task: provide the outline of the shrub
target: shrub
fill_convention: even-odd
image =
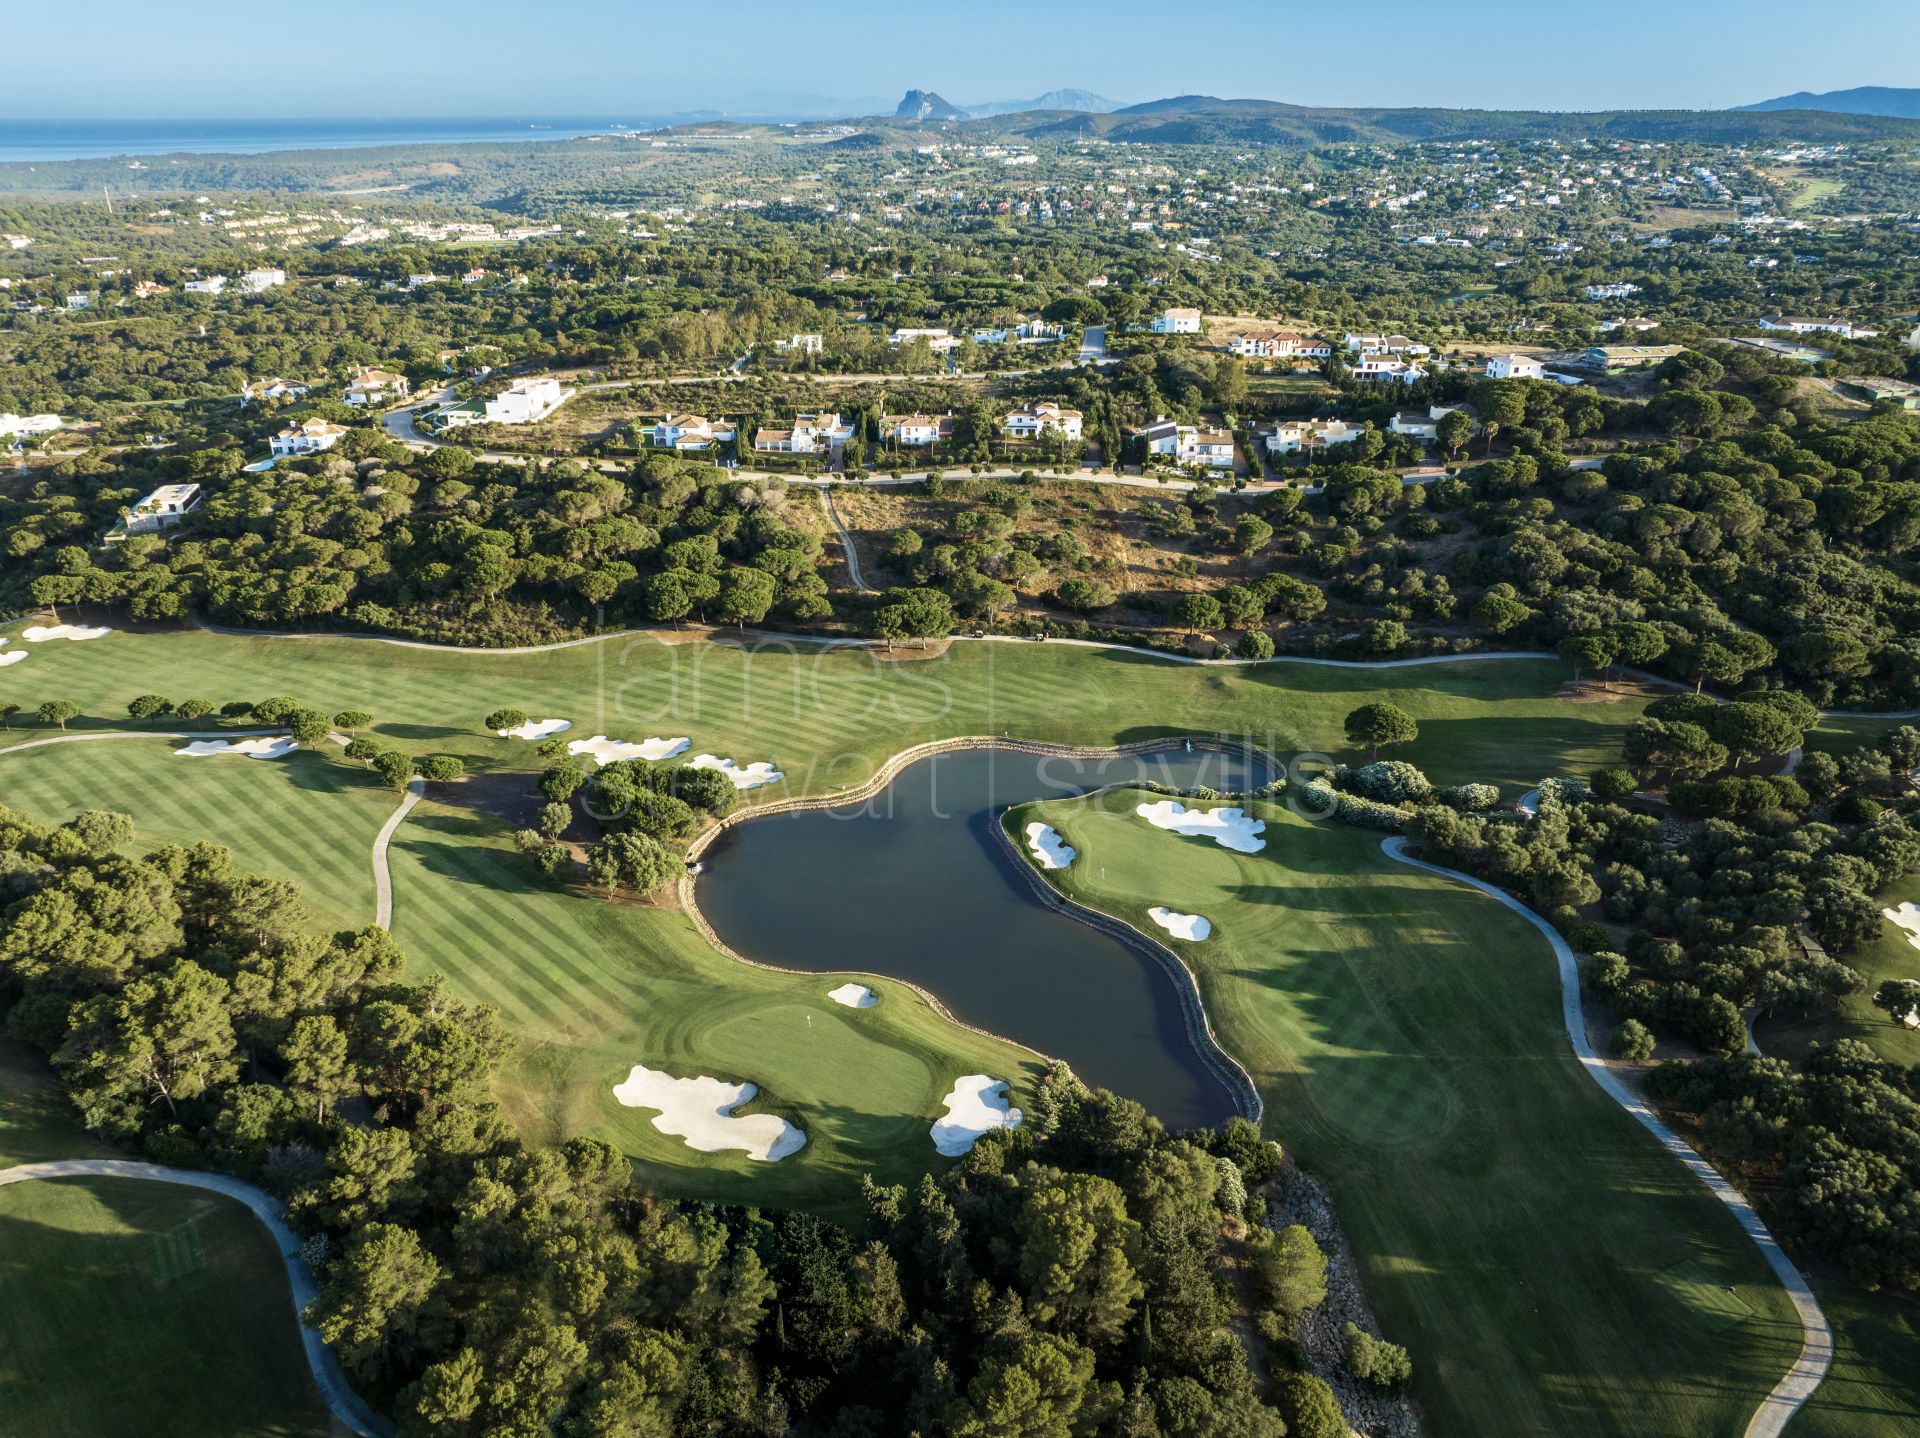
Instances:
[[[1347,1366],[1356,1379],[1383,1390],[1394,1391],[1404,1386],[1412,1377],[1412,1365],[1406,1348],[1367,1333],[1349,1321],[1343,1329],[1343,1344]]]
[[[1306,785],[1313,811],[1322,814],[1330,813],[1340,821],[1359,827],[1394,833],[1400,832],[1411,816],[1407,810],[1333,788],[1320,779]]]
[[[1596,770],[1589,779],[1593,794],[1600,799],[1611,802],[1631,796],[1638,788],[1631,770],[1624,766],[1617,765]]]
[[[1467,783],[1438,791],[1436,797],[1444,805],[1465,812],[1479,812],[1493,808],[1501,800],[1498,786],[1480,783]]]
[[[1415,766],[1404,761],[1387,760],[1368,763],[1354,772],[1353,781],[1356,788],[1367,797],[1389,804],[1404,804],[1422,802],[1432,795],[1432,786],[1424,774]]]
[[[1635,1062],[1643,1062],[1651,1058],[1655,1050],[1656,1042],[1654,1036],[1646,1026],[1637,1019],[1628,1018],[1614,1030],[1609,1043],[1610,1050],[1616,1057]]]
[[[1348,1438],[1349,1430],[1332,1389],[1322,1379],[1306,1373],[1292,1373],[1282,1380],[1279,1386],[1279,1404],[1290,1438]]]

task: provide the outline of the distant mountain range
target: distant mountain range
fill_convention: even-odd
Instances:
[[[1666,141],[1717,144],[1828,143],[1894,138],[1920,139],[1920,120],[1863,113],[1799,110],[1711,110],[1552,112],[1419,108],[1408,109],[1307,107],[1266,100],[1183,95],[1115,108],[1047,105],[1076,95],[1062,90],[1015,108],[957,106],[931,91],[912,90],[895,112],[896,121],[941,120],[996,135],[1065,140],[1099,138],[1161,144],[1259,144],[1306,148],[1342,143],[1402,143],[1476,139],[1549,139],[1612,142]],[[886,120],[863,122],[884,129]]]
[[[1029,100],[987,102],[964,106],[955,105],[934,92],[911,88],[896,108],[893,118],[911,120],[947,120],[985,118],[1020,113],[1066,111],[1101,114],[1117,110],[1116,103],[1089,91],[1077,89],[1056,89]]]
[[[1822,93],[1801,92],[1735,108],[1748,112],[1795,110],[1901,118],[1920,118],[1920,88],[1904,88],[1869,86]]]

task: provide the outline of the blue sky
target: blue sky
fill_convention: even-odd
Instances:
[[[457,6],[412,7],[390,0],[335,0],[323,5],[275,6],[237,0],[85,0],[82,5],[4,4],[7,62],[0,114],[10,118],[287,116],[580,115],[610,120],[696,108],[743,110],[793,107],[798,97],[893,102],[907,86],[933,89],[960,103],[1025,97],[1056,87],[1089,88],[1125,103],[1185,93],[1264,97],[1308,104],[1418,104],[1511,108],[1721,107],[1794,91],[1920,83],[1920,0],[1611,0],[1582,6],[1561,0],[1153,0],[941,0],[703,0],[465,0]]]

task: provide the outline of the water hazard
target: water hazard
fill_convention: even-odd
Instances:
[[[1002,809],[1017,802],[1085,793],[1100,786],[1146,780],[1178,788],[1202,785],[1231,792],[1259,786],[1272,777],[1262,761],[1240,754],[1199,749],[1086,761],[984,748],[941,754],[906,767],[880,795],[845,807],[771,816],[734,826],[707,850],[697,892],[701,909],[722,939],[738,952],[765,962],[812,971],[862,970],[909,979],[935,993],[957,1017],[1067,1060],[1085,1080],[1139,1100],[1171,1127],[1216,1123],[1235,1112],[1232,1096],[1190,1037],[1174,977],[1146,954],[1043,906],[992,833]]]

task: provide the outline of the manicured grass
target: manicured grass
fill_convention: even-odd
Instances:
[[[190,631],[120,632],[98,641],[33,645],[29,661],[0,671],[0,697],[33,708],[46,699],[70,698],[84,707],[72,728],[127,727],[125,703],[148,690],[216,700],[288,694],[331,711],[354,706],[372,711],[381,737],[413,751],[457,753],[474,768],[535,767],[531,746],[481,733],[479,720],[496,705],[573,720],[578,736],[690,735],[697,751],[780,762],[790,777],[779,793],[830,791],[859,781],[876,761],[916,742],[953,735],[996,734],[1097,744],[1202,732],[1247,736],[1280,754],[1342,752],[1344,715],[1362,703],[1391,700],[1422,722],[1419,741],[1395,750],[1442,782],[1497,781],[1517,793],[1553,773],[1583,773],[1618,756],[1619,736],[1644,702],[1573,703],[1556,696],[1571,671],[1554,661],[1491,661],[1394,669],[1349,670],[1281,663],[1231,669],[1181,665],[1148,655],[1059,644],[957,643],[943,656],[888,662],[883,655],[781,640],[751,652],[722,643],[665,644],[644,635],[532,655],[453,653],[347,639],[304,640],[229,636]],[[17,731],[19,741],[45,733],[37,727]]]
[[[133,816],[137,832],[127,851],[141,854],[164,845],[211,841],[229,847],[240,869],[295,882],[325,929],[358,928],[372,922],[374,902],[370,855],[375,834],[400,800],[360,765],[339,758],[337,750],[262,761],[235,755],[183,757],[175,752],[181,741],[156,738],[61,743],[0,756],[0,793],[5,803],[43,822],[62,822],[85,807],[115,809]]]
[[[215,1195],[135,1180],[42,1180],[0,1187],[0,1427],[12,1438],[101,1438],[123,1434],[226,1438],[230,1435],[329,1435],[335,1426],[312,1384],[293,1318],[285,1272],[266,1230],[241,1205]]]
[[[1173,945],[1196,970],[1215,1029],[1263,1090],[1269,1131],[1330,1184],[1386,1333],[1413,1344],[1418,1396],[1435,1434],[1735,1434],[1797,1353],[1800,1333],[1784,1294],[1730,1215],[1577,1069],[1563,1030],[1555,963],[1535,931],[1478,893],[1386,860],[1374,833],[1301,821],[1277,805],[1256,806],[1268,826],[1264,851],[1248,856],[1153,828],[1131,813],[1141,794],[1127,792],[1016,808],[1007,822],[1050,821],[1081,855],[1070,869],[1049,875],[1073,896],[1153,931],[1144,911],[1154,903],[1207,916],[1216,926],[1209,941]]]
[[[900,1182],[948,1161],[936,1158],[929,1131],[956,1076],[981,1071],[1010,1081],[1021,1104],[1041,1069],[1025,1049],[964,1030],[940,1017],[909,986],[866,978],[881,998],[873,1009],[850,1010],[826,998],[841,976],[776,973],[744,965],[711,949],[684,915],[671,909],[599,900],[550,888],[508,847],[505,826],[467,811],[428,802],[402,825],[393,843],[397,937],[416,969],[443,972],[461,995],[497,1005],[520,1045],[499,1086],[506,1108],[528,1142],[557,1142],[580,1133],[601,1136],[631,1154],[646,1182],[663,1193],[772,1205],[800,1204],[845,1213],[856,1203],[859,1174]],[[739,1112],[773,1111],[799,1124],[809,1136],[805,1149],[776,1162],[755,1162],[739,1152],[702,1154],[652,1127],[653,1112],[622,1107],[610,1092],[636,1062],[685,1077],[703,1074],[759,1084],[760,1093]]]

